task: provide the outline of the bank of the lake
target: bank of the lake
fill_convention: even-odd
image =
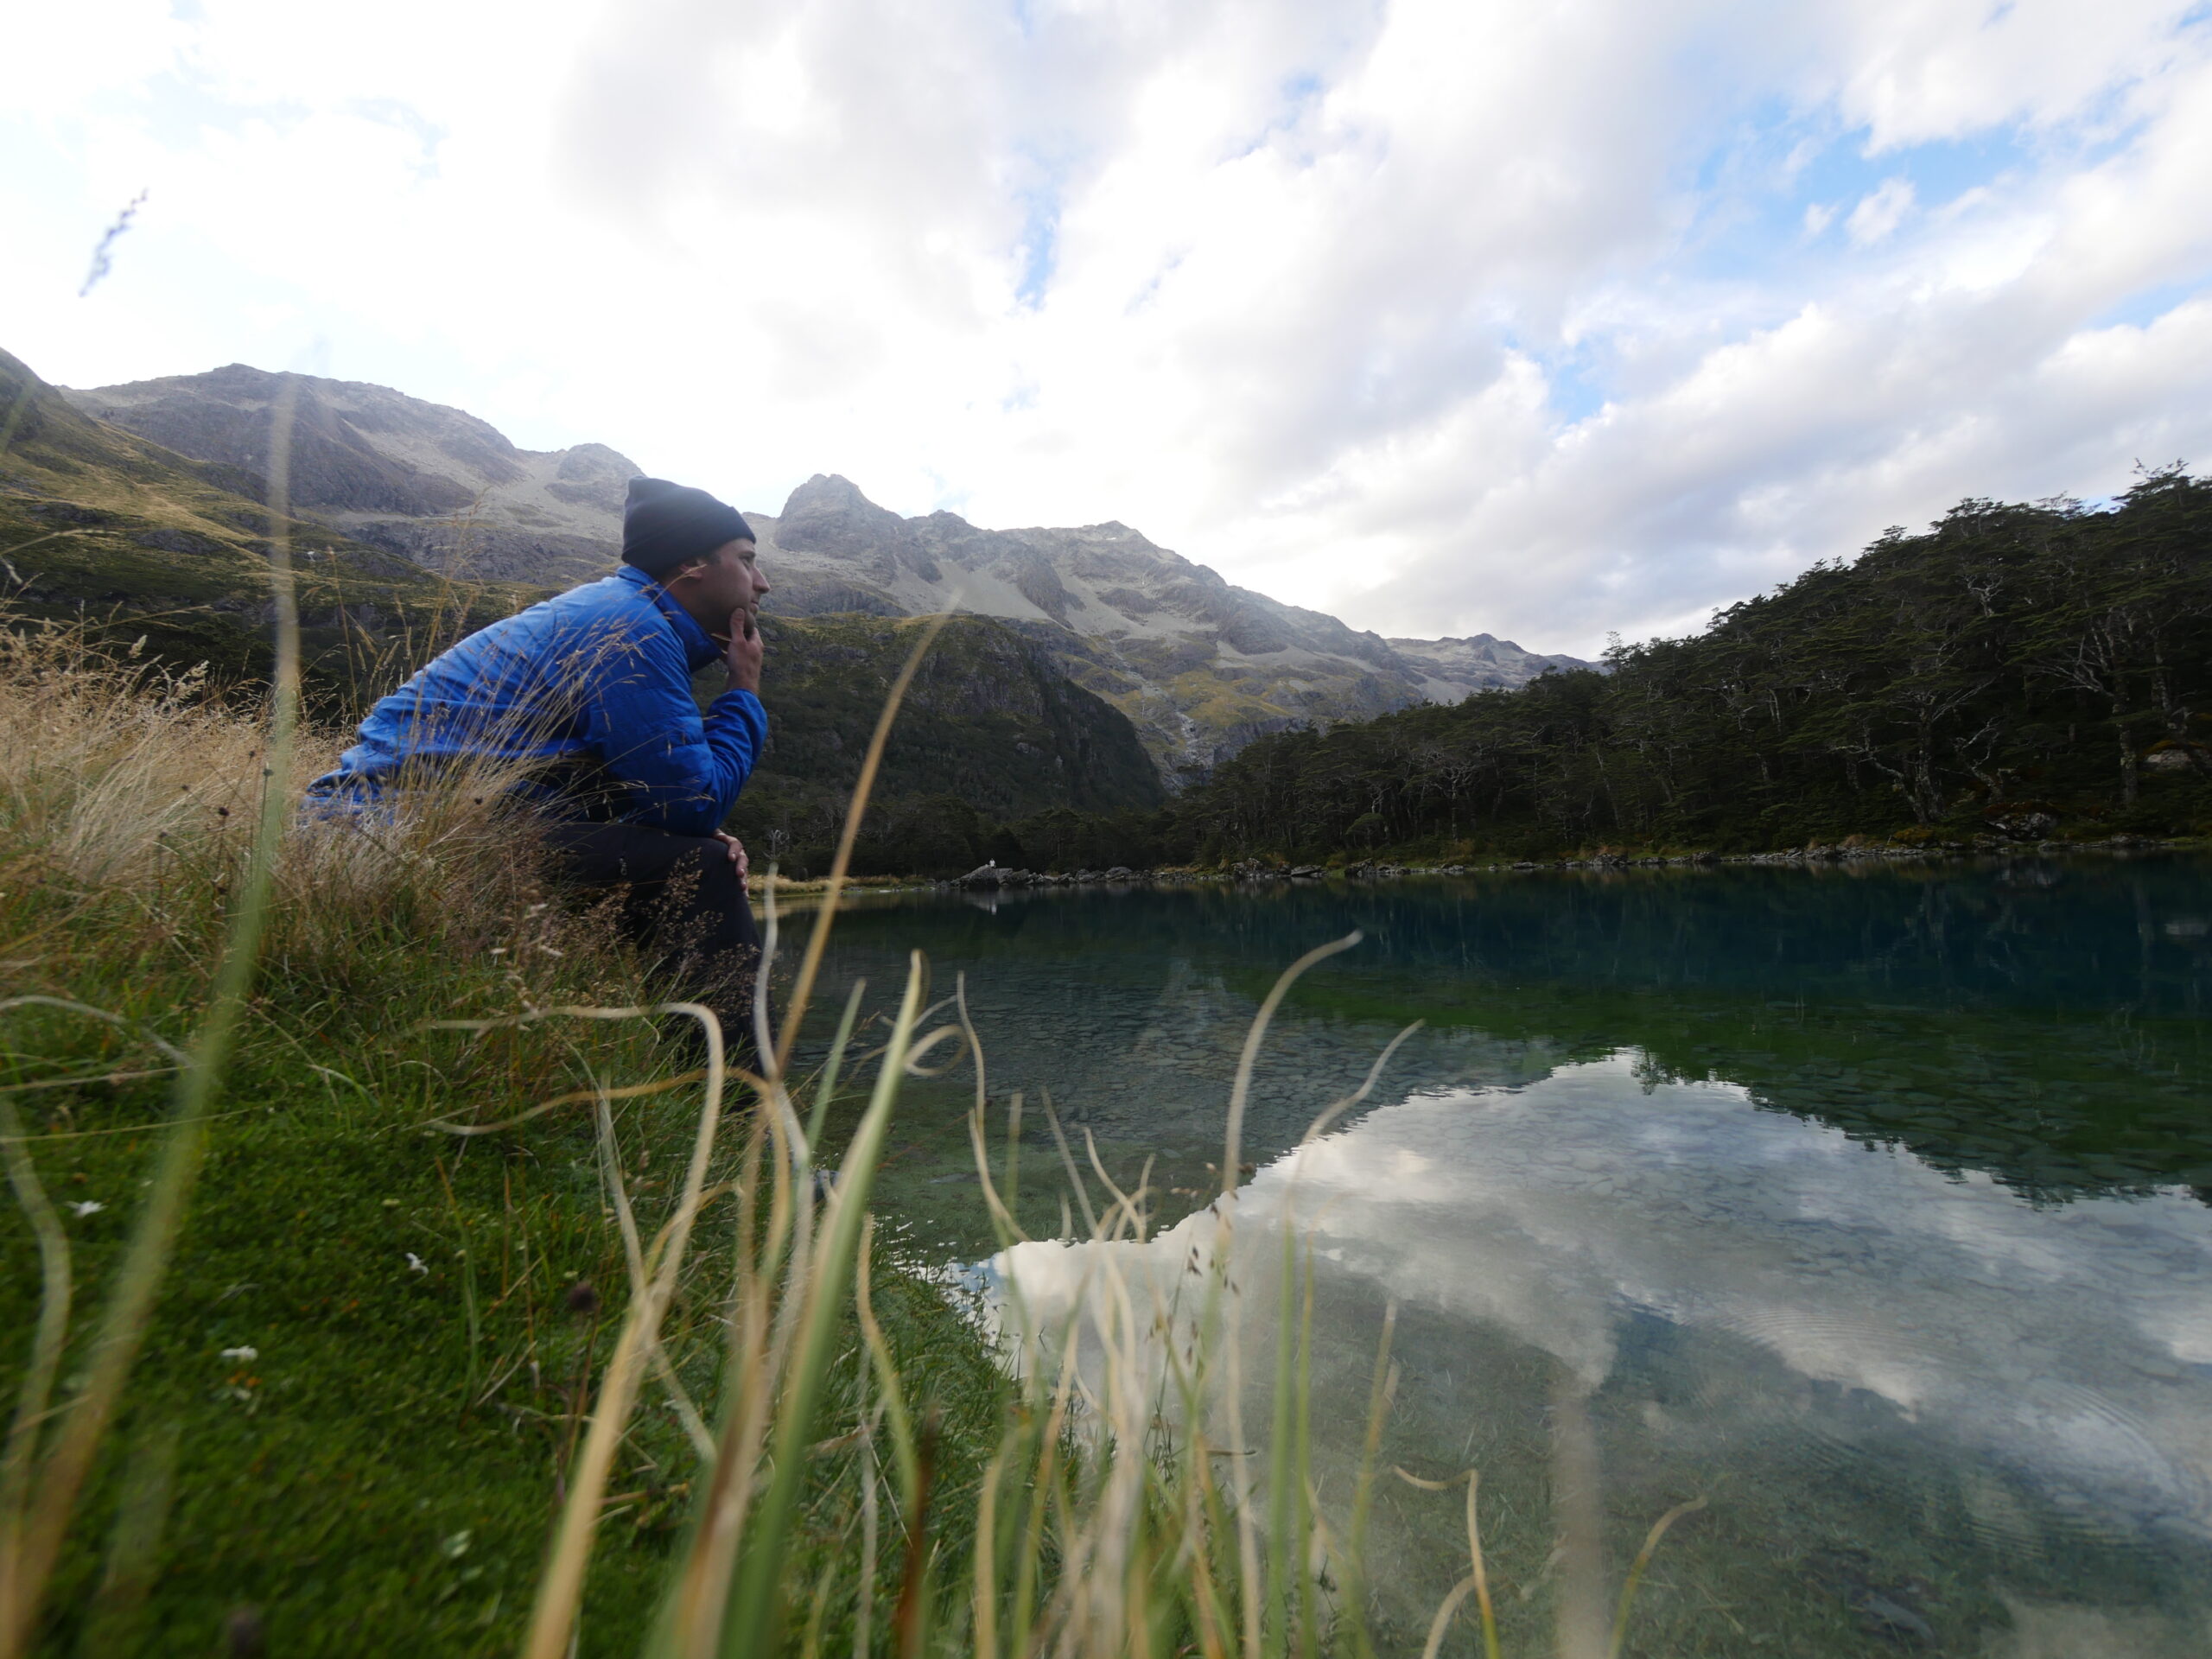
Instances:
[[[1319,863],[1300,863],[1282,857],[1248,858],[1217,864],[1034,869],[989,861],[955,878],[934,878],[917,874],[849,876],[834,884],[839,892],[887,893],[934,890],[990,891],[1236,883],[1363,881],[1561,871],[1677,868],[1738,865],[1817,867],[1828,864],[1912,863],[1948,860],[2201,852],[2212,849],[2212,842],[2202,836],[2158,837],[2120,834],[2100,838],[2035,842],[1982,836],[1971,841],[1875,841],[1862,837],[1757,852],[1725,853],[1710,849],[1647,850],[1606,848],[1541,858],[1446,861],[1337,856]],[[764,871],[754,889],[754,908],[765,912],[771,887],[783,902],[817,903],[834,887],[829,877],[791,878]]]

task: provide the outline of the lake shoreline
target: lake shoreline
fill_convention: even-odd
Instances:
[[[1043,872],[988,867],[956,878],[874,876],[846,879],[843,891],[876,894],[1073,888],[1103,892],[1207,885],[1314,884],[1498,874],[1735,867],[1799,868],[1858,864],[1934,864],[1988,857],[2043,858],[2087,855],[2116,857],[2208,850],[2212,843],[2207,837],[2145,837],[2123,835],[2092,841],[1934,842],[1923,846],[1823,844],[1753,853],[1719,853],[1709,849],[1675,854],[1603,853],[1554,859],[1421,864],[1360,861],[1335,866],[1244,860],[1228,866]],[[827,879],[777,879],[772,883],[779,907],[791,899],[818,899],[830,887]],[[766,909],[766,879],[754,895],[754,909]]]

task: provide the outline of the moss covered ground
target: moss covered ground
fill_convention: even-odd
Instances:
[[[621,1243],[600,1175],[589,1109],[550,1114],[509,1135],[461,1141],[424,1125],[430,1118],[503,1119],[575,1088],[664,1077],[690,1063],[639,1029],[575,1027],[476,1039],[419,1029],[423,1020],[510,1004],[513,991],[481,942],[446,939],[444,950],[365,951],[342,987],[281,965],[264,987],[144,1353],[57,1582],[41,1652],[111,1654],[210,1652],[234,1612],[256,1608],[272,1653],[485,1655],[515,1650],[577,1434],[626,1296]],[[33,1159],[68,1229],[79,1306],[97,1301],[131,1223],[167,1103],[164,1077],[24,1093]],[[651,1396],[625,1448],[588,1587],[582,1652],[634,1652],[684,1518],[697,1461],[664,1400]],[[952,1508],[995,1410],[997,1372],[971,1331],[926,1285],[880,1262],[875,1301],[912,1395],[950,1412],[941,1503]],[[30,983],[145,1019],[174,1038],[199,988],[194,964],[151,953],[54,976],[22,965],[36,944],[39,906],[7,907],[10,991]],[[25,1008],[0,1025],[8,1086],[150,1069],[145,1048],[99,1022]],[[649,1232],[690,1144],[697,1089],[642,1096],[619,1121],[631,1191]],[[800,1567],[847,1555],[858,1509],[850,1447],[822,1457],[802,1526]],[[709,1286],[679,1305],[669,1340],[692,1395],[712,1407],[722,1360]],[[0,1230],[0,1330],[26,1335],[36,1319],[39,1278],[29,1229],[16,1213]],[[828,1417],[849,1414],[857,1371],[848,1358]],[[25,1354],[18,1339],[0,1357],[11,1393]],[[132,1516],[155,1541],[129,1560]],[[703,1225],[728,1231],[734,1216],[710,1211]]]

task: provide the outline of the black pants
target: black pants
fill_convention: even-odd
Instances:
[[[619,915],[626,937],[647,949],[678,996],[709,1006],[721,1020],[728,1051],[738,1063],[750,1065],[753,1046],[753,988],[762,950],[751,907],[722,842],[632,824],[556,821],[545,830],[556,877],[573,887],[601,891],[619,899]]]

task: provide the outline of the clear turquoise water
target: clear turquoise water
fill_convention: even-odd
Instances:
[[[1612,1583],[1652,1518],[1695,1495],[1710,1504],[1669,1538],[1638,1605],[1633,1653],[2200,1654],[2212,1650],[2212,862],[2162,857],[1891,868],[1579,873],[1344,887],[913,898],[862,906],[840,920],[832,990],[863,975],[887,997],[910,948],[927,953],[941,994],[963,979],[985,1043],[994,1103],[1026,1093],[1024,1224],[1040,1241],[1085,1229],[1038,1107],[1047,1090],[1088,1175],[1085,1136],[1119,1185],[1149,1178],[1160,1238],[1102,1247],[1040,1243],[992,1258],[960,1120],[968,1074],[913,1095],[882,1188],[912,1253],[993,1295],[1013,1274],[1038,1302],[1070,1294],[1086,1252],[1109,1249],[1128,1273],[1160,1271],[1188,1251],[1244,1031],[1278,969],[1313,944],[1359,929],[1364,943],[1315,969],[1287,1001],[1262,1057],[1245,1136],[1239,1237],[1290,1225],[1316,1261],[1315,1420],[1325,1495],[1348,1491],[1383,1306],[1395,1300],[1402,1375],[1385,1455],[1429,1478],[1479,1465],[1512,1647],[1550,1652],[1560,1605]],[[1376,1535],[1385,1646],[1417,1652],[1430,1607],[1465,1570],[1456,1499],[1393,1487]],[[1363,1110],[1294,1159],[1305,1127],[1411,1020],[1423,1020]],[[1603,1539],[1596,1566],[1558,1542],[1586,1525]]]

